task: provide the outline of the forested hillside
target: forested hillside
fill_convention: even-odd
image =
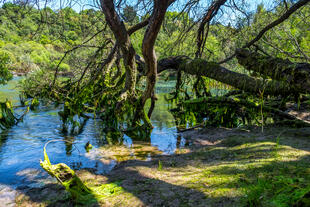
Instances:
[[[8,66],[11,71],[23,73],[40,70],[54,71],[65,52],[80,47],[84,48],[67,54],[67,58],[59,65],[59,70],[64,72],[79,71],[85,63],[87,58],[98,46],[98,42],[112,41],[111,32],[107,30],[101,35],[93,36],[102,31],[105,26],[105,20],[102,12],[91,9],[82,11],[78,13],[71,8],[66,8],[59,10],[54,10],[47,8],[39,10],[31,6],[7,3],[0,8],[0,47],[1,57],[8,55],[10,60]],[[203,54],[203,58],[207,58],[210,61],[219,61],[235,48],[243,45],[248,39],[253,38],[269,19],[275,18],[281,10],[280,6],[276,11],[267,12],[263,5],[259,5],[255,13],[250,13],[248,18],[239,19],[236,25],[228,24],[224,25],[216,21],[212,21],[206,50]],[[285,58],[295,61],[309,61],[310,53],[309,49],[310,35],[306,18],[310,15],[309,7],[305,7],[300,11],[271,32],[266,35],[257,49],[271,56]],[[156,52],[159,59],[180,54],[194,57],[196,51],[194,45],[196,25],[189,29],[188,25],[196,22],[183,13],[173,12],[167,12],[164,22],[156,43]],[[124,12],[123,17],[128,27],[148,17],[138,17],[133,7],[128,6],[128,13]],[[144,30],[140,30],[132,35],[132,42],[138,53],[142,55],[138,48],[141,46]],[[236,70],[240,67],[234,62],[229,66]],[[86,40],[87,44],[82,45]]]

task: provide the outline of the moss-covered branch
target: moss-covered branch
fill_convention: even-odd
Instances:
[[[255,52],[252,52],[246,49],[237,49],[237,57],[239,64],[240,64],[249,71],[253,71],[263,76],[269,77],[275,80],[283,81],[292,86],[294,90],[298,91],[302,93],[310,93],[310,63],[294,63],[286,59],[277,58],[265,56]]]
[[[271,79],[265,80],[251,77],[247,75],[231,71],[225,68],[214,62],[209,62],[205,60],[201,59],[191,59],[185,56],[177,56],[163,59],[159,61],[158,71],[159,73],[163,71],[168,69],[172,69],[185,72],[191,75],[204,76],[218,81],[232,86],[241,90],[256,94],[264,92],[265,95],[285,95],[294,94],[297,92],[287,84],[283,82],[279,81],[269,80]]]

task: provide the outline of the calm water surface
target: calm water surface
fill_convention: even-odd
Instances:
[[[42,185],[49,176],[42,170],[39,164],[39,160],[43,158],[43,148],[46,143],[51,140],[55,140],[55,142],[50,143],[47,148],[48,154],[52,163],[57,163],[61,162],[65,163],[74,169],[89,168],[93,168],[97,169],[97,173],[105,173],[111,170],[117,162],[112,160],[106,164],[99,161],[100,155],[98,154],[87,153],[84,148],[85,143],[89,141],[95,148],[107,144],[106,138],[102,130],[102,123],[98,120],[89,120],[81,134],[76,136],[66,136],[61,133],[61,122],[57,114],[61,108],[50,107],[45,106],[35,111],[30,111],[25,117],[23,122],[8,130],[0,132],[0,192],[3,186],[14,188],[25,185],[34,187]],[[159,99],[151,119],[155,127],[152,132],[150,144],[157,147],[161,151],[167,154],[172,154],[178,148],[184,146],[185,140],[181,137],[177,135],[175,124],[173,117],[168,110],[168,105],[164,100],[163,94],[159,94]],[[0,87],[0,100],[3,101],[7,99],[12,101],[15,106],[19,104],[18,92],[16,85],[20,78],[15,78],[6,85]],[[173,85],[168,86],[163,83],[158,84],[157,92],[168,91]],[[130,147],[135,143],[128,136],[124,136],[123,144]],[[24,108],[19,108],[15,110],[17,114],[22,114]]]

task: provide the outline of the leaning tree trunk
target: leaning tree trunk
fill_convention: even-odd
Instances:
[[[130,35],[127,30],[124,24],[121,20],[117,13],[116,13],[113,0],[101,0],[101,6],[106,20],[116,39],[117,43],[121,50],[123,55],[124,62],[124,66],[126,71],[126,75],[125,88],[121,96],[121,99],[126,99],[128,95],[134,95],[135,91],[136,77],[137,70],[135,62],[135,56],[136,54],[130,39]]]
[[[161,0],[154,0],[154,9],[151,17],[149,21],[149,25],[145,33],[142,46],[142,51],[145,62],[145,68],[147,80],[146,88],[136,108],[135,121],[141,117],[146,125],[151,126],[151,123],[149,119],[151,115],[152,111],[152,107],[154,107],[155,101],[155,90],[154,92],[156,82],[157,72],[157,58],[155,52],[154,46],[163,21],[165,16],[166,11],[168,7],[173,1]],[[150,98],[152,98],[152,105],[151,109],[148,114],[145,113],[144,108],[146,101]]]
[[[266,76],[271,78],[275,80],[283,81],[285,82],[296,90],[302,93],[310,93],[310,63],[293,63],[286,59],[277,58],[265,56],[255,52],[252,52],[246,49],[238,49],[236,52],[238,61],[245,69],[259,73],[262,76]]]
[[[269,80],[265,80],[251,77],[247,75],[231,71],[223,67],[216,63],[207,61],[202,59],[191,59],[185,56],[177,56],[163,59],[158,62],[158,73],[159,73],[165,70],[171,69],[184,72],[191,75],[204,76],[218,81],[232,86],[241,90],[256,94],[264,93],[266,95],[285,95],[295,94],[301,92],[296,90],[286,83],[281,81]]]

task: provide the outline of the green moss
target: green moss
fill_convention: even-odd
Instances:
[[[61,163],[54,165],[51,164],[45,149],[44,147],[44,161],[40,161],[41,167],[52,176],[56,178],[60,184],[64,186],[66,190],[70,193],[75,202],[82,204],[88,204],[95,203],[104,198],[118,193],[123,191],[120,186],[120,182],[116,182],[103,185],[90,187],[85,184],[75,173],[70,167],[63,163]]]
[[[215,62],[209,62],[203,59],[197,58],[193,60],[184,60],[181,64],[180,67],[180,69],[185,71],[190,74],[195,75],[200,75],[202,76],[206,74],[204,70],[210,71],[214,70],[216,73],[216,70],[220,67],[218,66],[220,65]],[[190,61],[190,63],[188,62]]]

